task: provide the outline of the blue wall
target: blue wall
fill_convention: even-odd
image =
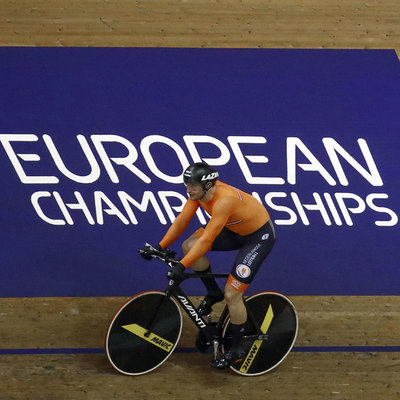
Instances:
[[[362,295],[399,294],[399,226],[400,66],[394,50],[304,50],[41,48],[0,48],[0,164],[2,191],[0,196],[1,296],[85,296],[128,295],[147,289],[163,289],[166,285],[164,264],[142,262],[136,251],[146,242],[157,243],[182,205],[186,195],[179,176],[186,165],[201,158],[218,167],[222,180],[255,194],[267,207],[275,223],[278,239],[275,247],[248,292],[269,289],[296,295],[316,295],[331,294]],[[210,255],[215,271],[230,271],[234,254]],[[201,283],[184,283],[190,294],[203,294]],[[200,214],[188,229],[188,235],[207,219]]]

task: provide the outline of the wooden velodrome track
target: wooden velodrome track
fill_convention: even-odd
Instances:
[[[109,365],[101,350],[108,323],[125,298],[0,298],[0,348],[9,350],[0,354],[0,400],[17,399],[136,399],[272,399],[276,400],[319,399],[400,399],[400,359],[398,350],[400,334],[400,297],[322,297],[292,297],[299,311],[300,329],[296,347],[304,350],[293,352],[274,372],[258,377],[246,378],[226,372],[215,371],[208,367],[209,356],[196,353],[177,352],[162,367],[151,374],[136,378],[117,375]],[[219,47],[283,48],[395,48],[400,55],[400,0],[394,0],[145,0],[68,0],[0,0],[0,46],[38,46]],[[192,348],[195,334],[189,321],[185,321],[180,348]],[[378,351],[381,346],[392,346],[398,351]],[[36,349],[17,354],[13,349]],[[64,349],[55,354],[50,349]],[[305,351],[308,347],[321,351]],[[71,353],[67,349],[83,349]],[[356,346],[351,353],[348,346]],[[366,351],[370,345],[375,351]]]

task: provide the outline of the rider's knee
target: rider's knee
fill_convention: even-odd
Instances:
[[[229,305],[234,304],[242,300],[243,293],[232,289],[233,290],[225,290],[225,300],[228,306]]]
[[[193,235],[188,238],[182,243],[182,250],[184,254],[187,254],[189,251],[193,246],[197,240],[198,238],[195,236]]]

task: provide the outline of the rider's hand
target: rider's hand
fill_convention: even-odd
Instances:
[[[168,271],[167,276],[172,280],[179,280],[183,278],[183,273],[185,270],[186,269],[184,265],[179,262],[178,262],[171,267],[170,271]]]
[[[157,246],[161,249],[159,250],[162,251],[168,259],[169,258],[173,259],[175,258],[176,252],[173,251],[167,247],[168,248],[163,249],[159,246]]]

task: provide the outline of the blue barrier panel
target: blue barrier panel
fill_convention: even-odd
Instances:
[[[249,289],[249,293],[267,289],[294,295],[399,295],[399,226],[400,64],[393,50],[307,50],[84,48],[4,48],[0,49],[0,164],[2,191],[0,198],[1,296],[91,296],[130,295],[139,291],[166,287],[165,268],[161,263],[142,261],[136,251],[146,242],[157,244],[187,199],[180,175],[189,163],[203,159],[218,169],[222,180],[253,194],[269,209],[277,231],[276,246]],[[210,255],[215,272],[231,271],[234,253]],[[207,221],[207,215],[199,213],[188,227],[188,235]],[[185,282],[189,294],[202,294],[204,290],[200,282]],[[181,238],[174,247],[180,250]]]

